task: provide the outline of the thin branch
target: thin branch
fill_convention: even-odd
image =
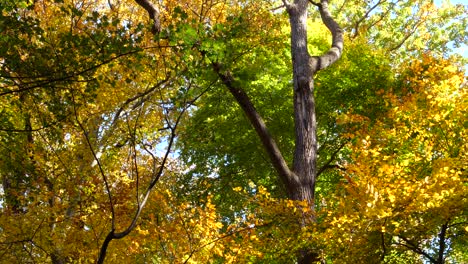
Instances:
[[[380,23],[386,16],[390,13],[391,9],[389,7],[385,12],[381,13],[377,19],[373,22],[367,26],[367,30],[371,29],[372,28],[376,25]],[[396,5],[394,4],[396,3],[391,3],[392,6]]]
[[[73,107],[75,118],[76,121],[78,125],[83,132],[86,142],[93,156],[93,157],[97,164],[101,175],[105,184],[106,190],[109,200],[111,212],[112,222],[112,230],[116,229],[115,228],[115,213],[112,195],[111,192],[109,183],[106,175],[105,174],[100,161],[95,151],[88,135],[88,133],[79,119],[78,114],[76,108],[74,93],[72,92]]]
[[[138,114],[134,123],[134,124],[133,128],[130,128],[130,124],[129,120],[127,123],[128,124],[131,135],[131,142],[132,160],[134,167],[135,174],[136,180],[136,196],[137,204],[138,208],[140,206],[140,202],[139,197],[140,199],[139,188],[139,178],[140,178],[139,174],[137,158],[136,140],[137,126],[143,110],[143,107],[140,107]]]
[[[290,3],[286,0],[282,0],[283,4],[286,8],[286,9],[290,9],[291,7],[291,3]]]
[[[387,250],[385,242],[385,232],[381,232],[380,234],[381,236],[381,240],[382,252],[381,261],[383,262],[387,253]],[[387,219],[385,219],[384,224],[385,225],[387,221]]]
[[[190,259],[194,252],[196,252],[197,251],[193,250],[193,238],[187,227],[186,221],[185,220],[182,216],[179,211],[176,211],[176,212],[180,218],[181,219],[184,230],[187,236],[187,239],[189,244],[190,252],[191,252],[189,256],[187,258],[185,262],[184,260],[184,264]]]
[[[400,42],[393,47],[392,47],[388,50],[392,52],[395,51],[402,47],[407,40],[414,34],[419,27],[424,21],[418,21],[413,27],[403,38]]]
[[[432,263],[437,264],[438,262],[433,257],[423,250],[417,245],[416,245],[410,240],[404,237],[399,235],[398,237],[405,241],[405,243],[399,243],[397,244],[405,247],[413,251],[414,252],[424,256],[425,257]]]
[[[286,5],[284,4],[282,5],[280,5],[280,6],[269,9],[269,11],[273,12],[277,10],[282,8],[286,8]]]
[[[340,14],[342,12],[348,1],[349,0],[344,0],[342,4],[338,9],[336,12],[338,14]]]
[[[170,152],[176,136],[175,131],[179,122],[180,122],[182,116],[185,112],[187,108],[184,108],[179,115],[171,131],[171,135],[168,146],[165,153],[164,157],[159,168],[159,170],[155,177],[150,183],[141,202],[137,207],[137,209],[131,223],[129,225],[123,232],[116,233],[113,227],[106,237],[101,247],[97,263],[100,264],[104,263],[108,247],[111,241],[115,239],[120,239],[126,236],[135,228],[140,215],[156,183],[157,183],[163,172]]]
[[[204,244],[203,244],[192,251],[187,258],[183,263],[187,263],[193,255],[195,253],[210,245],[228,237],[232,236],[239,233],[252,230],[259,227],[265,227],[270,225],[274,223],[273,222],[270,222],[259,225],[258,225],[251,227],[250,226],[243,228],[231,231]]]
[[[191,102],[184,101],[184,107],[179,113],[174,123],[172,126],[166,116],[166,120],[168,128],[171,132],[167,148],[158,170],[154,175],[153,179],[151,180],[145,193],[143,199],[139,202],[135,213],[130,224],[128,226],[124,231],[116,233],[114,228],[108,233],[101,247],[97,263],[102,264],[105,259],[108,247],[111,241],[115,239],[119,239],[123,238],[129,234],[136,226],[138,220],[146,203],[156,184],[159,180],[163,173],[170,154],[172,150],[176,136],[176,132],[179,124],[186,111],[189,109],[196,99],[200,98],[200,95],[189,101]],[[202,92],[202,94],[207,91],[207,89]]]
[[[118,119],[119,119],[122,112],[129,104],[139,99],[142,99],[152,93],[158,88],[160,88],[163,84],[167,83],[170,79],[171,78],[167,77],[166,78],[160,81],[156,84],[142,92],[138,93],[134,96],[130,98],[129,98],[124,102],[122,104],[117,110],[114,116],[112,123],[111,123],[109,131],[112,131],[115,126],[116,126]]]
[[[72,81],[79,82],[79,80],[71,80],[73,78],[79,76],[96,69],[113,61],[122,57],[136,53],[140,52],[140,50],[136,50],[125,53],[120,54],[108,59],[101,62],[83,70],[66,75],[62,77],[47,79],[46,80],[32,81],[28,83],[21,83],[25,87],[13,90],[8,90],[0,93],[0,96],[11,94],[18,93],[30,90],[54,83],[64,81]],[[0,77],[10,79],[22,79],[24,78],[33,79],[42,78],[40,77],[20,77],[0,76]]]
[[[339,147],[331,156],[329,160],[319,169],[317,173],[317,177],[327,169],[330,168],[330,164],[335,160],[337,155],[343,148],[347,143],[349,141],[344,141]]]
[[[448,221],[442,225],[441,230],[438,236],[439,238],[439,246],[438,259],[438,263],[442,264],[443,262],[444,264],[444,255],[446,248],[446,235],[449,221]]]
[[[359,32],[359,27],[362,22],[366,19],[367,19],[370,13],[381,4],[383,3],[381,2],[386,2],[386,0],[382,1],[383,0],[379,0],[377,3],[368,10],[367,11],[355,24],[354,29],[355,30],[353,35],[352,38],[354,38],[358,36]]]
[[[64,121],[69,117],[67,116],[64,117],[58,120],[52,122],[48,124],[37,128],[23,129],[14,129],[16,128],[11,129],[5,128],[0,128],[0,131],[6,132],[19,133],[20,133],[39,132],[48,128],[54,127],[55,125],[59,124],[63,121]]]
[[[108,0],[109,9],[110,8],[113,12],[114,10],[114,6],[111,1],[112,0]]]
[[[32,251],[32,249],[28,249],[25,243],[22,244],[22,249],[29,255],[30,259],[33,262],[31,263],[36,263],[36,260],[35,262],[34,257],[31,251]]]
[[[48,256],[50,256],[50,254],[41,246],[40,246],[33,241],[30,241],[31,245],[37,248],[43,252]]]
[[[317,7],[321,7],[321,4],[319,3],[317,3],[311,0],[308,1],[313,5]]]
[[[448,225],[448,228],[450,228],[460,225],[467,225],[468,223],[468,222],[458,222],[450,225]]]

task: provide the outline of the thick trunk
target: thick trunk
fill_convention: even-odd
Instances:
[[[295,121],[295,150],[293,164],[293,171],[298,180],[290,182],[288,187],[289,193],[289,198],[295,200],[308,201],[311,207],[314,208],[315,189],[315,185],[317,174],[317,169],[316,164],[317,152],[316,117],[315,110],[314,87],[314,74],[321,69],[328,67],[340,57],[343,47],[343,41],[342,32],[338,25],[331,16],[328,9],[328,0],[323,0],[319,3],[315,3],[309,0],[295,0],[293,4],[283,0],[289,14],[291,31],[291,49],[293,69],[294,99]],[[323,21],[333,35],[332,46],[327,53],[319,57],[311,57],[308,51],[307,44],[307,9],[309,3],[312,3],[318,7]],[[309,248],[305,248],[299,252],[298,263],[302,264],[313,263],[319,260],[319,256],[315,250]],[[303,219],[303,225],[310,221],[314,221],[316,219]]]
[[[289,14],[291,31],[291,49],[293,68],[294,96],[295,124],[295,149],[293,165],[293,171],[297,178],[297,181],[291,181],[288,187],[290,199],[299,200],[308,200],[313,208],[314,200],[315,183],[317,175],[316,161],[317,157],[317,147],[316,124],[314,89],[314,73],[329,66],[339,59],[341,55],[343,47],[343,36],[342,31],[338,24],[334,21],[328,9],[328,0],[323,0],[318,3],[308,0],[295,0],[293,4],[283,0]],[[326,54],[318,57],[311,57],[308,51],[307,44],[307,11],[309,2],[313,4],[319,8],[320,14],[323,22],[332,34],[332,46]]]
[[[313,73],[309,63],[310,57],[307,48],[307,12],[308,0],[300,0],[288,8],[288,12],[290,16],[291,34],[291,48],[293,67],[294,99],[295,121],[295,149],[293,165],[293,172],[298,176],[298,182],[292,182],[288,188],[290,191],[289,198],[296,200],[307,200],[313,207],[314,197],[314,190],[316,171],[316,151],[317,147],[316,138],[316,129],[315,104],[313,94]]]

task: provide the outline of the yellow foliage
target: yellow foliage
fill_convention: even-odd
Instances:
[[[364,129],[358,132],[355,144],[350,145],[354,152],[353,162],[347,165],[344,177],[353,178],[353,184],[345,184],[346,199],[337,199],[336,205],[338,210],[326,216],[332,220],[325,236],[342,243],[329,245],[332,252],[344,252],[338,257],[349,260],[361,257],[352,254],[368,247],[378,251],[383,249],[377,245],[388,243],[387,247],[392,246],[398,247],[390,243],[394,238],[429,239],[437,235],[441,226],[462,217],[468,205],[466,194],[468,190],[467,180],[468,162],[468,135],[466,127],[468,118],[468,96],[464,73],[454,65],[453,61],[436,58],[427,55],[420,61],[413,62],[409,65],[408,74],[404,81],[406,94],[401,95],[389,94],[385,96],[391,106],[387,118],[374,124],[370,130]],[[382,234],[373,238],[371,234]]]

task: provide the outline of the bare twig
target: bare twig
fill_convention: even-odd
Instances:
[[[175,141],[177,128],[183,117],[185,113],[201,95],[199,95],[190,101],[184,100],[183,103],[184,106],[178,114],[176,119],[171,125],[171,123],[168,117],[169,113],[166,113],[165,119],[167,124],[167,127],[170,131],[170,135],[168,141],[168,145],[164,155],[159,166],[157,170],[155,164],[154,167],[156,172],[154,173],[152,178],[146,190],[141,198],[139,196],[137,199],[137,207],[134,215],[130,224],[121,232],[115,232],[114,228],[108,233],[101,247],[97,263],[103,263],[106,256],[108,246],[111,241],[115,239],[119,239],[123,238],[129,234],[136,226],[140,216],[146,203],[156,184],[159,180],[163,173],[167,163]],[[156,160],[155,156],[151,154],[154,161]],[[201,92],[204,94],[208,88]],[[187,88],[190,89],[191,85]],[[132,150],[136,152],[136,149]]]
[[[139,99],[142,99],[152,93],[157,89],[161,87],[163,84],[167,83],[170,79],[171,78],[167,77],[166,78],[160,81],[156,84],[142,92],[137,94],[136,95],[132,97],[127,99],[119,108],[114,115],[113,121],[112,122],[110,126],[110,130],[113,130],[123,110],[131,103]]]
[[[286,8],[286,5],[283,4],[283,5],[269,9],[269,11],[273,12],[277,10],[282,8]]]
[[[136,226],[137,222],[148,199],[154,187],[160,178],[164,171],[165,165],[172,150],[172,148],[176,135],[175,131],[181,119],[187,108],[184,108],[179,114],[171,130],[171,134],[167,148],[165,154],[158,171],[154,178],[151,181],[145,193],[143,198],[137,207],[136,211],[132,220],[128,227],[124,231],[116,233],[113,227],[106,237],[101,247],[97,263],[100,264],[104,263],[108,247],[110,242],[115,239],[120,239],[128,235]]]
[[[330,167],[331,162],[333,162],[336,158],[337,155],[343,148],[348,142],[349,141],[346,141],[342,143],[334,153],[333,152],[330,158],[317,172],[317,177],[327,169],[330,168],[334,168],[337,166],[334,166]]]

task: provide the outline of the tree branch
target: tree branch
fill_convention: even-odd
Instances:
[[[247,116],[258,135],[275,169],[279,175],[285,186],[290,186],[290,182],[298,182],[298,178],[289,168],[279,148],[270,133],[263,119],[257,111],[245,91],[235,85],[234,80],[230,72],[221,72],[221,63],[213,63],[212,65],[215,71],[218,75],[223,83],[234,97]]]
[[[315,4],[319,9],[321,15],[322,21],[332,34],[332,43],[331,47],[326,54],[318,57],[316,56],[310,58],[310,62],[313,73],[326,68],[330,66],[340,58],[342,54],[344,43],[343,35],[343,31],[338,24],[333,18],[328,8],[328,0],[322,0],[319,4]]]
[[[377,3],[368,10],[367,11],[355,24],[354,27],[354,33],[352,37],[353,38],[357,37],[359,34],[359,27],[362,22],[366,19],[368,18],[369,14],[383,2],[386,2],[386,0],[379,0]]]
[[[310,3],[315,6],[320,7],[321,7],[321,4],[319,3],[317,3],[311,0],[309,0]]]
[[[101,264],[104,263],[108,247],[111,241],[115,239],[121,239],[128,235],[136,226],[139,218],[147,202],[149,197],[153,190],[163,173],[167,163],[175,141],[176,137],[176,133],[178,126],[182,119],[185,113],[193,104],[196,100],[200,98],[203,93],[211,86],[211,83],[208,88],[202,91],[201,94],[190,100],[184,99],[184,106],[178,114],[176,120],[171,124],[170,120],[166,117],[167,125],[171,132],[170,135],[167,148],[160,164],[158,168],[153,172],[151,181],[150,181],[146,190],[142,196],[141,203],[139,197],[137,199],[137,207],[134,215],[130,224],[121,232],[115,232],[114,226],[109,232],[101,246],[99,255],[97,263]],[[132,129],[136,130],[136,126]]]
[[[342,143],[337,150],[333,153],[332,154],[330,158],[318,171],[316,177],[317,177],[327,169],[330,168],[335,168],[335,166],[330,166],[331,162],[333,162],[335,159],[337,155],[347,143],[349,141],[346,141]]]
[[[101,163],[94,149],[90,139],[86,130],[84,126],[80,120],[77,112],[75,98],[74,94],[72,91],[73,108],[75,119],[78,125],[82,131],[89,149],[91,152],[94,160],[95,160],[105,185],[107,195],[108,195],[111,213],[112,228],[110,229],[114,230],[115,228],[115,212],[113,199],[108,179],[105,173]]]
[[[135,0],[135,2],[145,9],[147,11],[149,16],[153,21],[152,33],[155,34],[159,33],[161,30],[160,17],[159,19],[160,14],[159,10],[148,0]]]
[[[282,0],[282,1],[284,5],[287,9],[290,8],[291,4],[286,0]]]
[[[102,61],[85,69],[78,71],[76,69],[72,69],[69,71],[65,70],[65,75],[61,77],[46,79],[41,79],[45,77],[38,76],[32,77],[20,77],[0,76],[1,78],[14,79],[40,79],[38,80],[34,80],[30,82],[25,82],[21,84],[24,86],[17,89],[4,91],[0,92],[0,96],[1,96],[23,92],[46,86],[47,85],[52,85],[52,84],[64,81],[81,82],[73,78],[83,75],[111,62],[125,56],[134,54],[140,52],[140,50],[136,50],[124,53],[123,53]]]
[[[104,262],[109,244],[112,240],[124,238],[126,236],[136,227],[137,222],[150,195],[156,184],[162,175],[163,172],[170,153],[176,136],[176,130],[179,123],[187,108],[183,108],[179,114],[173,126],[171,126],[171,134],[167,148],[164,156],[158,171],[153,178],[150,183],[146,191],[142,200],[138,205],[134,216],[131,222],[124,231],[116,233],[114,226],[111,230],[107,235],[101,247],[97,263],[100,264],[104,263]]]
[[[273,12],[279,9],[283,8],[287,8],[285,4],[283,4],[283,5],[269,9],[269,11]]]
[[[142,92],[138,93],[134,96],[130,98],[127,99],[119,108],[114,115],[113,121],[112,122],[110,126],[111,128],[110,130],[114,129],[113,128],[116,124],[119,118],[122,111],[131,103],[136,100],[141,99],[142,99],[159,88],[164,84],[168,82],[171,78],[167,77],[166,78],[160,81],[156,84]]]
[[[399,43],[394,46],[388,49],[392,52],[395,51],[402,47],[405,43],[416,31],[421,24],[423,24],[424,21],[420,21],[416,22],[411,30],[401,39]]]
[[[410,240],[404,237],[399,235],[398,237],[405,241],[405,244],[399,243],[398,244],[407,248],[411,250],[416,253],[420,254],[427,258],[432,263],[437,264],[438,262],[430,255],[426,252],[421,249],[418,245],[416,245]]]

